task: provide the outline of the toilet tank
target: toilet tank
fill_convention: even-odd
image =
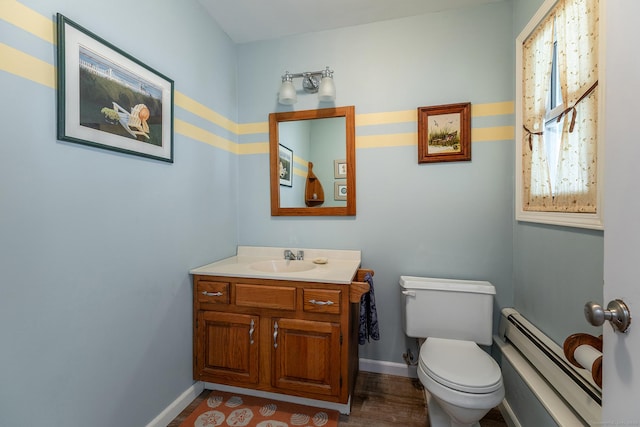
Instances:
[[[418,277],[410,276],[401,276],[399,281],[402,297],[403,327],[406,335],[411,337],[422,338],[434,337],[472,341],[482,345],[491,345],[492,339],[493,301],[495,293],[495,287],[489,282]]]

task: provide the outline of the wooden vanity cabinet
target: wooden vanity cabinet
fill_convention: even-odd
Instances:
[[[368,287],[339,284],[303,282],[199,275],[194,275],[194,379],[209,382],[347,404],[354,383],[358,365],[358,339],[359,299]]]

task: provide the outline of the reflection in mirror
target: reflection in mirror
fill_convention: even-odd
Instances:
[[[292,112],[274,113],[269,115],[271,175],[271,210],[273,216],[284,215],[355,215],[355,153],[354,106]]]
[[[329,206],[339,206],[346,207],[346,200],[334,200],[332,192],[327,192],[326,198],[319,198],[318,194],[326,188],[333,190],[334,172],[334,160],[346,158],[345,136],[346,126],[344,117],[282,122],[278,124],[279,144],[293,152],[292,173],[292,186],[280,186],[280,207]],[[311,191],[307,198],[306,189]]]

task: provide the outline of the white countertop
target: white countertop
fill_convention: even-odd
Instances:
[[[298,248],[294,247],[287,248],[270,247],[238,246],[237,255],[208,264],[191,270],[190,274],[235,277],[257,278],[343,284],[350,284],[361,263],[361,252],[356,250],[337,250]],[[295,254],[300,250],[304,251],[304,261],[311,262],[316,259],[323,258],[328,261],[324,264],[314,264],[314,268],[305,271],[293,272],[268,272],[255,270],[250,265],[255,262],[273,260],[284,260],[284,252],[288,248]]]

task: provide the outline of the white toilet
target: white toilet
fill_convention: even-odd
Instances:
[[[492,357],[480,348],[477,344],[489,346],[492,342],[492,319],[495,288],[490,282],[456,280],[401,276],[399,283],[403,294],[403,326],[407,336],[424,339],[420,349],[418,375],[427,392],[428,413],[432,427],[446,427],[479,426],[479,420],[492,408],[498,405],[504,398],[504,388],[500,367]]]

